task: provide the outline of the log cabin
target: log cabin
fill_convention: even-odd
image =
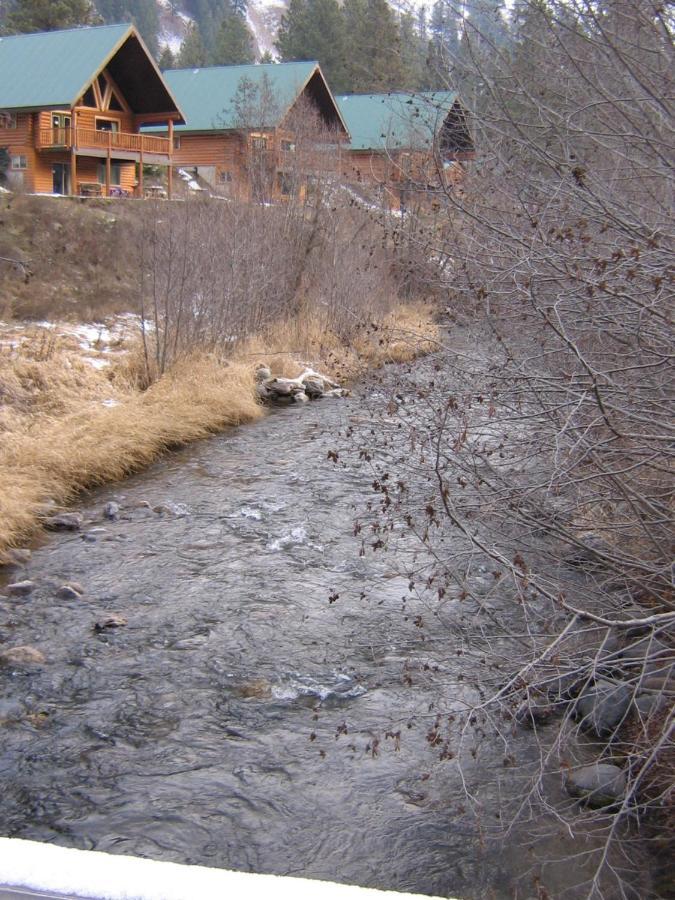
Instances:
[[[340,172],[340,148],[348,139],[348,132],[332,93],[316,61],[286,63],[210,67],[194,69],[167,70],[163,75],[186,117],[186,124],[175,128],[173,138],[173,159],[176,166],[201,179],[213,194],[250,201],[281,201],[306,193],[322,174]]]
[[[146,46],[134,27],[126,24],[0,37],[0,149],[9,166],[4,175],[9,187],[35,193],[99,196],[143,196],[143,165],[165,166],[171,173],[173,125],[185,119]],[[166,125],[167,138],[141,134],[142,125]]]
[[[456,93],[451,91],[342,95],[335,98],[351,136],[351,143],[343,154],[342,176],[345,181],[390,209],[404,208],[414,200],[432,200],[453,185],[458,185],[464,178],[466,163],[476,156],[467,120],[468,116]]]

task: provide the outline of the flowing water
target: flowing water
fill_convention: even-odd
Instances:
[[[350,417],[359,414],[360,398],[278,410],[260,422],[179,451],[121,485],[95,493],[79,508],[86,522],[81,533],[49,536],[35,552],[24,573],[38,585],[31,596],[0,601],[0,639],[5,646],[34,645],[48,657],[42,668],[0,670],[0,775],[2,779],[0,834],[164,860],[343,881],[369,886],[461,897],[536,897],[529,869],[549,857],[556,833],[528,846],[514,833],[504,846],[487,844],[456,801],[458,774],[452,763],[441,764],[425,738],[428,716],[462,702],[461,661],[445,641],[429,644],[397,613],[407,584],[391,574],[386,556],[361,556],[353,528],[355,510],[370,492],[368,472],[357,464],[337,468],[327,456]],[[573,888],[576,876],[568,865],[550,875],[554,885]],[[493,797],[501,758],[481,761]],[[59,599],[57,589],[70,580],[85,588],[82,598]],[[104,521],[101,508],[112,499],[122,505],[119,521]],[[112,613],[127,618],[126,626],[96,630]]]

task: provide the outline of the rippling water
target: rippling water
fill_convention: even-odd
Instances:
[[[260,422],[175,453],[145,473],[92,496],[81,509],[86,521],[83,534],[51,536],[36,550],[25,574],[39,585],[28,599],[4,599],[0,605],[0,639],[7,645],[31,644],[45,652],[48,664],[36,672],[0,670],[0,773],[3,784],[0,830],[5,835],[181,862],[329,879],[377,887],[465,897],[536,897],[529,868],[547,858],[557,835],[527,844],[515,833],[503,848],[486,844],[456,801],[458,776],[452,764],[439,764],[424,737],[429,723],[419,716],[462,704],[462,662],[437,642],[429,644],[398,614],[406,582],[391,575],[386,557],[359,556],[360,541],[352,533],[354,510],[368,492],[368,474],[355,465],[337,469],[326,457],[349,418],[359,411],[359,399],[281,410]],[[481,760],[478,778],[495,785],[502,758]],[[86,591],[80,600],[61,600],[55,592],[66,581],[80,582]],[[119,521],[104,522],[101,508],[111,499],[123,507]],[[128,619],[125,628],[94,630],[112,612]],[[573,886],[576,875],[567,868],[551,874],[553,885]]]

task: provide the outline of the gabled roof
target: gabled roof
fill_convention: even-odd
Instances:
[[[379,151],[406,149],[429,150],[446,117],[458,99],[457,93],[453,91],[344,95],[335,98],[351,135],[351,149]]]
[[[24,109],[69,108],[76,103],[97,75],[108,66],[135,113],[180,112],[155,63],[134,27],[128,24],[122,24],[0,37],[0,110]]]
[[[275,127],[280,124],[302,92],[311,82],[317,84],[334,110],[335,119],[344,127],[338,107],[316,61],[209,67],[203,68],[166,70],[163,75],[185,114],[186,125],[178,127],[177,131],[203,132],[228,130],[241,127],[235,108],[237,94],[243,79],[250,81],[257,89],[257,97],[251,105],[254,109],[266,105],[260,94],[266,79],[273,102],[263,112],[268,121],[247,123],[252,127]]]

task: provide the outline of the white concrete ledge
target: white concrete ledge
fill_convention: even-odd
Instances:
[[[375,890],[307,879],[253,874],[148,860],[139,858],[65,848],[53,845],[15,839],[0,838],[0,900],[27,897],[67,898],[71,900],[241,900],[258,897],[273,900],[396,900],[408,898],[425,899],[420,895]]]

